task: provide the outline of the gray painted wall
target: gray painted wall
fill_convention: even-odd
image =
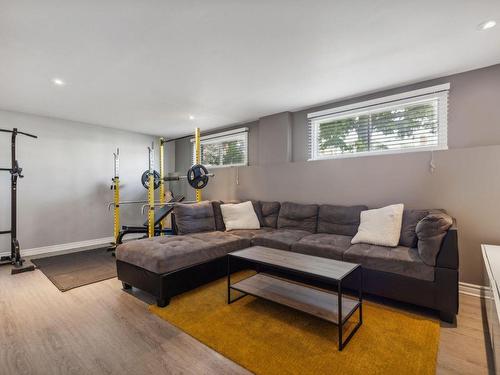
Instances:
[[[121,191],[123,200],[132,200],[146,198],[146,192],[140,182],[140,175],[147,167],[148,160],[147,147],[153,141],[153,137],[145,135],[63,120],[4,111],[0,111],[0,128],[10,129],[14,127],[39,136],[39,140],[18,136],[18,156],[25,178],[18,180],[18,235],[22,248],[32,248],[107,237],[112,236],[113,213],[107,211],[106,202],[112,201],[113,195],[110,186],[113,173],[113,153],[116,147],[120,147],[121,158],[120,163]],[[8,228],[10,224],[10,177],[6,171],[0,174],[0,228]],[[122,224],[139,225],[144,221],[139,212],[140,206],[122,206]],[[10,135],[0,132],[0,165],[10,167]],[[10,251],[9,236],[0,235],[0,252]]]
[[[482,284],[482,272],[480,243],[500,244],[500,64],[490,67],[343,101],[292,113],[292,162],[261,165],[255,155],[250,155],[250,167],[216,169],[216,176],[204,191],[204,199],[253,199],[342,204],[367,204],[372,207],[402,202],[408,207],[419,208],[444,208],[457,219],[459,228],[460,254],[460,281]],[[433,153],[437,168],[432,175],[429,169],[430,153],[424,152],[307,162],[307,113],[318,110],[433,85],[450,82],[451,86],[449,99],[448,138],[449,150]],[[259,151],[259,147],[251,144],[256,141],[255,133],[274,125],[267,116],[266,121],[250,127],[250,148]],[[270,144],[282,144],[280,138]],[[282,154],[290,151],[280,147]]]
[[[192,165],[192,152],[190,138],[186,138],[175,142],[175,172],[180,175],[185,175],[187,171]],[[195,200],[195,193],[193,189],[187,187],[188,185],[186,181],[179,181],[177,182],[169,182],[169,189],[176,195],[184,195],[186,198],[186,200]]]
[[[259,120],[259,129],[258,142],[259,146],[258,161],[256,164],[263,165],[290,162],[291,160],[291,141],[292,117],[290,112],[286,112],[264,117]]]

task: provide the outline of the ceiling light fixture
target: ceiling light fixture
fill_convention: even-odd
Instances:
[[[496,26],[496,21],[492,20],[487,20],[489,21],[482,22],[482,23],[478,25],[479,30],[485,30],[490,29]]]
[[[66,84],[62,79],[58,78],[53,78],[52,81],[53,84],[57,86],[65,86]]]
[[[195,116],[193,115],[189,115],[189,120],[194,120],[195,118]]]

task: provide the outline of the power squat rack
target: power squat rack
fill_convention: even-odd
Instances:
[[[27,133],[19,131],[15,128],[11,130],[0,129],[0,132],[11,133],[11,168],[0,168],[0,171],[5,171],[10,172],[11,176],[11,229],[6,231],[0,231],[0,234],[10,234],[11,238],[11,256],[4,256],[0,258],[0,265],[12,265],[13,266],[11,273],[15,274],[23,272],[32,271],[35,269],[33,265],[23,266],[24,260],[21,258],[19,242],[17,238],[17,182],[18,178],[23,178],[22,171],[16,158],[16,141],[17,135],[24,135],[33,138],[38,138],[37,136]]]

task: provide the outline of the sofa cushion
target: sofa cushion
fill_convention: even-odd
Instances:
[[[440,250],[442,242],[448,230],[453,225],[453,220],[450,216],[443,212],[436,212],[431,213],[418,222],[416,226],[416,232],[418,239],[418,252],[423,262],[431,266],[435,266],[437,256]]]
[[[239,229],[260,229],[260,222],[256,213],[254,206],[251,201],[247,201],[242,203],[234,204],[223,204],[220,206],[222,213],[226,230],[229,231]]]
[[[259,207],[260,209],[258,213],[259,219],[261,222],[261,226],[264,227],[277,228],[277,223],[281,205],[280,202],[267,202],[259,201]]]
[[[207,232],[190,234],[189,237],[190,237],[202,240],[206,244],[213,248],[217,247],[217,254],[220,250],[219,247],[222,248],[222,256],[226,253],[246,248],[251,246],[250,240],[248,239],[233,235],[227,232],[222,232],[215,231],[211,232]]]
[[[352,246],[343,254],[343,260],[361,264],[364,268],[391,273],[423,280],[430,281],[434,281],[434,268],[424,263],[420,257],[416,248],[412,248],[400,246],[396,247],[389,247],[366,244],[357,244]]]
[[[267,227],[263,227],[259,229],[251,229],[233,230],[229,232],[230,234],[241,237],[251,239],[256,235],[265,233],[270,232],[274,230],[275,229]]]
[[[207,201],[202,202],[193,204],[185,204],[179,203],[174,205],[174,214],[175,216],[178,234],[182,235],[192,233],[208,231],[215,231],[215,223],[213,207],[211,202]]]
[[[288,229],[278,229],[272,231],[255,235],[252,240],[252,245],[257,245],[269,247],[277,249],[289,250],[292,244],[296,242],[302,238],[310,234],[310,232],[302,230]]]
[[[278,218],[278,229],[289,229],[304,230],[312,233],[316,232],[318,209],[318,206],[314,204],[309,205],[305,204],[300,204],[289,202],[284,202],[281,206]]]
[[[430,210],[412,209],[404,209],[403,214],[401,232],[400,236],[399,245],[409,247],[417,247],[417,243],[416,226],[419,221],[429,214]]]
[[[297,242],[293,243],[291,247],[291,251],[315,256],[339,260],[342,260],[343,253],[351,246],[351,236],[347,236],[334,234],[319,233],[306,236],[302,238]]]
[[[352,244],[365,243],[382,246],[389,246],[394,247],[398,245],[401,233],[402,217],[404,206],[403,204],[397,204],[375,209],[367,210],[361,212],[360,223],[358,231],[351,241]]]
[[[116,251],[116,257],[117,259],[137,266],[158,274],[167,273],[197,264],[209,261],[226,255],[227,253],[245,248],[250,246],[250,241],[227,233],[219,232],[207,232],[183,236],[162,236],[132,241],[119,245]]]
[[[328,233],[349,236],[353,236],[357,233],[360,221],[360,215],[361,211],[368,210],[367,206],[360,205],[354,206],[319,205],[318,224],[317,233]]]
[[[214,214],[215,226],[215,230],[220,231],[224,231],[226,230],[225,225],[223,219],[222,212],[220,208],[221,204],[223,204],[223,202],[219,200],[215,200],[217,201],[211,201],[213,209]]]

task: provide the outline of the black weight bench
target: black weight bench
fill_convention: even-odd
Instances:
[[[174,234],[173,229],[166,229],[162,227],[162,221],[174,210],[174,205],[165,205],[155,209],[154,237],[163,234]],[[125,236],[129,234],[138,234],[145,233],[144,239],[148,235],[149,229],[148,221],[146,220],[142,226],[123,226],[117,238],[117,245],[122,244]],[[171,199],[168,203],[177,203],[181,202],[186,198],[183,196],[179,196]]]

